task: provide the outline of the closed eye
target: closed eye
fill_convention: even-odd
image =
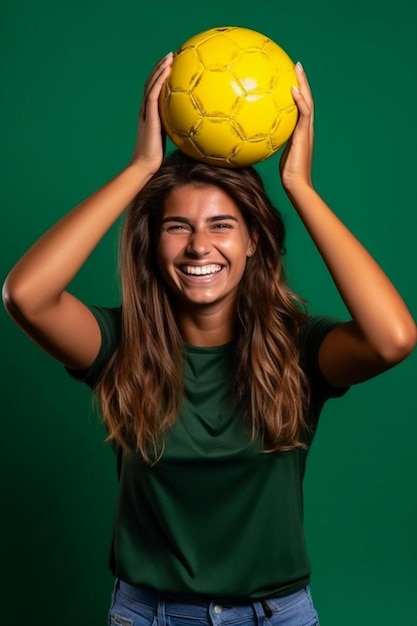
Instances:
[[[223,230],[232,229],[233,227],[233,225],[229,223],[225,223],[221,222],[222,223],[215,223],[211,226],[211,230]]]
[[[163,229],[164,230],[169,233],[176,234],[174,233],[182,234],[190,232],[191,230],[190,226],[189,226],[185,224],[179,224],[173,224]]]

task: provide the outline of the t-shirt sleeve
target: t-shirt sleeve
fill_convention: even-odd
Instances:
[[[308,377],[311,387],[311,392],[316,403],[323,404],[327,399],[339,397],[343,396],[350,387],[337,387],[330,384],[325,378],[320,369],[318,361],[318,355],[321,344],[324,339],[329,332],[342,323],[336,319],[325,317],[311,316],[302,333],[301,342],[301,348],[303,368]]]
[[[121,308],[109,308],[94,306],[90,306],[89,308],[97,320],[101,334],[101,343],[99,351],[95,359],[89,368],[82,370],[77,370],[66,367],[64,368],[70,376],[77,381],[87,384],[89,387],[94,388],[98,381],[104,369],[114,352],[120,340],[121,312]]]

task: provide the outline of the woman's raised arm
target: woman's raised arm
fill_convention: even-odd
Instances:
[[[414,348],[417,338],[416,326],[403,300],[387,276],[368,252],[331,210],[315,190],[311,181],[311,168],[313,145],[313,101],[307,79],[302,67],[297,63],[296,68],[300,88],[292,91],[299,110],[299,119],[295,130],[282,156],[280,166],[283,187],[317,247],[353,320],[336,328],[327,335],[320,349],[319,358],[321,370],[329,382],[337,386],[344,386],[365,380],[391,367],[405,358]]]
[[[158,108],[158,97],[163,83],[169,73],[172,62],[171,52],[159,62],[146,83],[139,119],[137,138],[133,155],[129,165],[109,182],[66,215],[46,232],[24,255],[11,270],[3,286],[3,301],[6,309],[15,322],[40,346],[55,358],[69,367],[83,369],[91,364],[98,352],[100,345],[100,333],[96,320],[88,308],[78,299],[66,291],[67,286],[108,230],[160,166],[163,156],[163,146]]]

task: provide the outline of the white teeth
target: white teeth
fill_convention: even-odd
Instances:
[[[200,276],[201,275],[208,275],[218,273],[223,268],[219,265],[215,264],[203,266],[183,266],[183,271],[187,274],[196,275]]]

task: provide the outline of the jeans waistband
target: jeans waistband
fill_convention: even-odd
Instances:
[[[189,616],[205,618],[208,611],[221,612],[224,610],[233,609],[238,612],[240,617],[244,618],[255,613],[269,618],[273,612],[269,603],[269,599],[272,603],[275,598],[265,599],[249,599],[236,600],[223,598],[185,597],[162,593],[156,593],[143,587],[134,586],[119,579],[117,582],[117,590],[131,600],[145,605],[154,610],[157,610],[159,604],[163,600],[165,612],[169,614]],[[294,599],[299,595],[304,593],[305,588],[278,599],[281,601],[286,601]]]

